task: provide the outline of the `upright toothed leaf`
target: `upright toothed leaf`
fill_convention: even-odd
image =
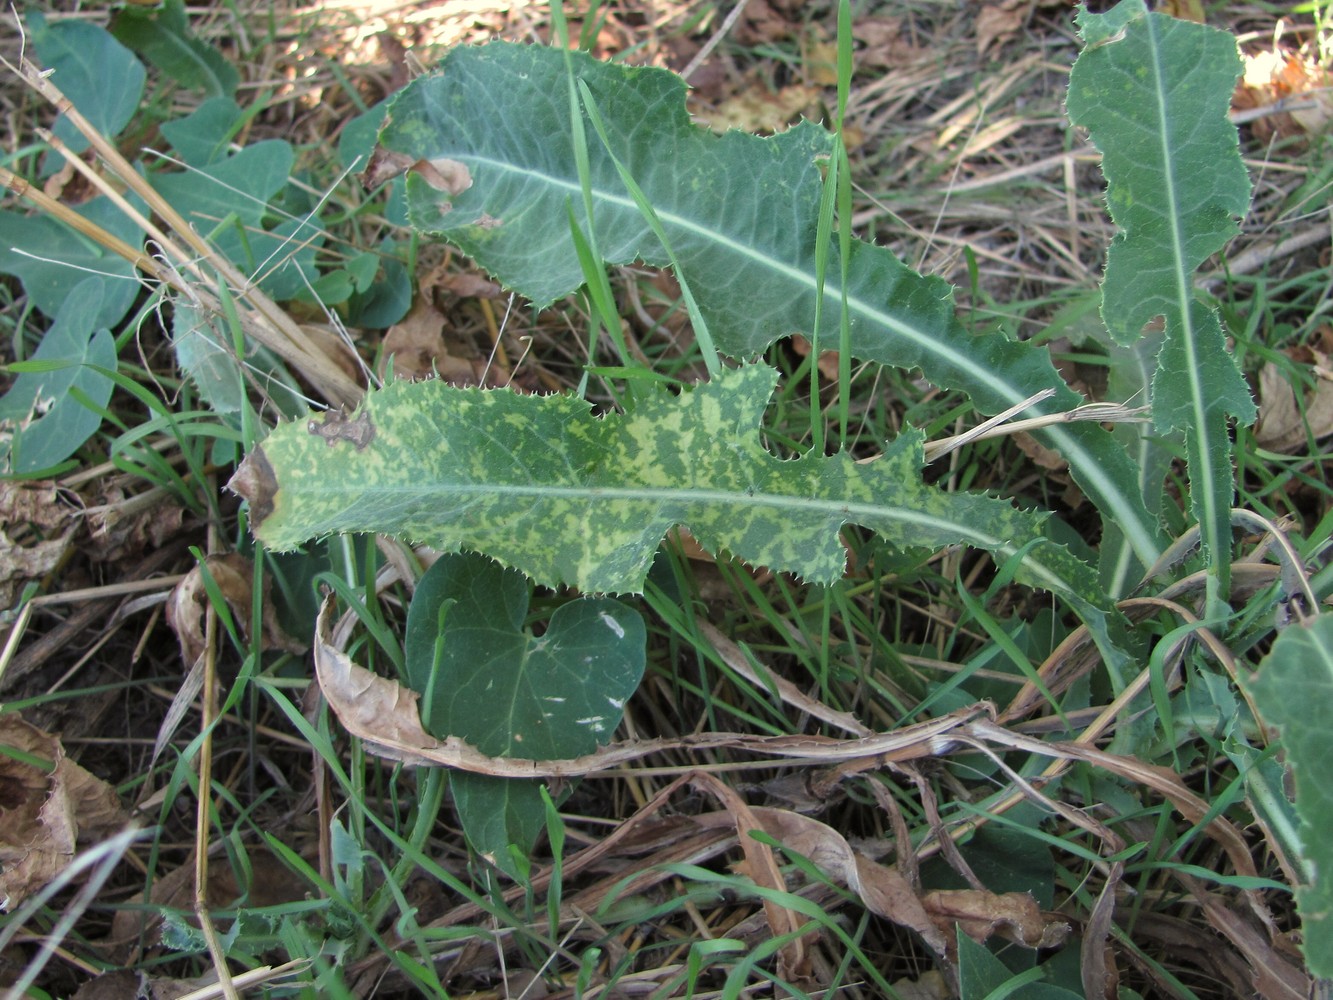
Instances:
[[[444,549],[482,552],[548,586],[568,584],[593,592],[639,592],[656,548],[669,528],[684,524],[705,547],[821,583],[839,579],[846,561],[838,530],[846,523],[864,525],[896,545],[940,547],[963,543],[989,550],[1001,561],[1019,555],[1018,579],[1064,596],[1105,639],[1109,613],[1090,567],[1041,535],[1041,516],[981,495],[945,493],[923,483],[920,433],[906,433],[879,460],[862,466],[846,454],[779,460],[763,447],[757,429],[778,374],[771,368],[754,365],[724,371],[719,379],[675,395],[662,390],[647,391],[627,413],[595,417],[587,403],[569,395],[533,396],[498,390],[458,389],[437,381],[397,383],[369,394],[355,413],[280,425],[246,460],[229,485],[251,502],[252,526],[270,548],[288,550],[307,539],[337,532],[384,532]]]
[[[1114,338],[1131,343],[1153,318],[1165,318],[1165,338],[1153,384],[1153,407],[1157,432],[1185,431],[1192,507],[1203,531],[1215,595],[1225,595],[1229,574],[1229,510],[1234,491],[1227,417],[1253,421],[1255,410],[1248,388],[1227,349],[1216,315],[1195,298],[1193,271],[1238,231],[1236,219],[1248,209],[1250,186],[1240,155],[1236,130],[1228,118],[1229,102],[1240,67],[1235,40],[1224,32],[1148,11],[1141,0],[1126,0],[1104,15],[1081,11],[1078,19],[1085,47],[1072,70],[1067,103],[1070,120],[1087,128],[1102,154],[1109,210],[1120,230],[1108,249],[1101,313]]]
[[[1329,728],[1327,710],[1333,686],[1333,614],[1324,613],[1306,622],[1292,625],[1282,631],[1256,673],[1246,682],[1265,721],[1281,727],[1286,760],[1294,776],[1296,809],[1301,819],[1300,834],[1306,879],[1296,890],[1296,901],[1301,915],[1303,948],[1311,973],[1324,978],[1333,977],[1333,842],[1327,834],[1333,821],[1333,730]]]
[[[607,263],[668,264],[668,255],[626,188],[615,161],[624,166],[652,206],[719,351],[737,357],[751,356],[784,335],[813,332],[817,293],[816,238],[822,189],[820,165],[833,152],[833,135],[809,122],[767,139],[732,131],[720,137],[690,123],[681,78],[664,70],[598,62],[578,52],[567,60],[595,106],[607,141],[589,124],[585,125],[596,246]],[[380,141],[399,161],[414,164],[406,182],[413,225],[458,245],[507,285],[542,305],[577,289],[585,280],[568,221],[571,210],[585,232],[589,227],[573,144],[566,53],[544,47],[497,43],[451,51],[439,74],[417,80],[396,97]],[[857,357],[920,370],[937,385],[963,389],[984,412],[998,412],[1048,387],[1057,393],[1036,412],[1066,410],[1082,399],[1065,386],[1043,351],[998,335],[971,335],[954,314],[951,289],[943,280],[917,275],[886,249],[853,239],[847,264],[851,353]],[[1068,459],[1080,484],[1106,516],[1121,524],[1141,560],[1151,561],[1160,550],[1158,529],[1134,489],[1135,473],[1123,450],[1098,426],[1084,423],[1053,426],[1042,437]],[[821,334],[824,343],[839,343],[842,294],[837,241],[829,249]]]

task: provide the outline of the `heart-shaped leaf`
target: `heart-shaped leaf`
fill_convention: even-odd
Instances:
[[[408,684],[421,694],[422,725],[435,737],[461,737],[488,755],[554,760],[589,753],[610,739],[621,718],[623,706],[641,681],[645,664],[645,628],[640,614],[620,602],[604,598],[585,598],[567,603],[554,613],[544,633],[536,637],[523,629],[531,591],[524,575],[473,553],[444,555],[419,581],[409,612],[405,642]],[[544,813],[539,782],[474,775],[452,775],[451,782],[462,825],[476,849],[512,875],[511,843],[526,853],[543,827]]]
[[[109,330],[96,327],[96,320],[102,311],[108,283],[98,277],[89,277],[74,286],[31,360],[38,369],[23,371],[7,394],[0,398],[0,472],[33,473],[52,468],[73,454],[102,425],[102,410],[112,395],[113,381],[92,366],[114,370],[116,366],[116,344]]]

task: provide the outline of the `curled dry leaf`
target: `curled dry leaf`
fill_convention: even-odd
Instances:
[[[1292,384],[1279,366],[1269,361],[1259,372],[1259,416],[1254,432],[1257,443],[1268,450],[1284,453],[1292,453],[1305,448],[1308,434],[1317,440],[1333,434],[1333,381],[1319,378],[1313,390],[1304,396],[1304,407],[1298,406]]]
[[[948,734],[966,731],[970,722],[984,716],[993,718],[994,706],[984,701],[931,720],[848,741],[819,736],[760,736],[723,732],[705,732],[674,738],[628,740],[610,744],[582,757],[540,760],[488,756],[466,741],[453,737],[438,739],[425,732],[418,715],[418,693],[356,665],[342,650],[350,636],[352,616],[347,616],[334,628],[334,600],[326,598],[317,623],[315,649],[316,677],[329,706],[347,731],[362,739],[371,753],[415,766],[445,766],[498,777],[539,777],[580,776],[617,767],[664,751],[729,748],[767,756],[781,756],[810,766],[854,759],[907,760],[947,753],[955,744]]]
[[[222,862],[220,853],[210,858],[206,895],[209,910],[226,910],[243,898],[246,906],[256,909],[292,903],[304,899],[309,886],[290,868],[262,846],[246,846],[232,844],[230,849],[244,851],[245,882],[238,879],[235,867]],[[193,908],[196,871],[193,853],[180,866],[162,873],[152,881],[151,887],[134,900],[140,905],[118,910],[113,918],[110,934],[98,943],[105,955],[117,963],[129,963],[139,943],[159,944],[163,913],[173,910],[189,913]],[[196,926],[193,916],[186,918]]]
[[[53,764],[49,771],[7,755],[0,755],[0,910],[9,911],[58,876],[71,863],[78,845],[91,843],[121,828],[128,819],[113,788],[66,757],[59,738],[25,722],[17,712],[0,716],[0,743]]]
[[[200,567],[196,565],[173,590],[167,602],[167,620],[177,635],[186,667],[192,666],[205,650],[204,623],[208,597]],[[254,573],[252,563],[238,553],[207,557],[205,564],[222,595],[234,613],[234,617],[244,637],[248,640],[253,596],[252,584]],[[267,598],[268,580],[265,580],[261,645],[264,650],[280,650],[297,654],[303,653],[306,647],[285,633],[277,621],[272,602]]]
[[[458,195],[472,186],[472,178],[467,166],[460,161],[445,158],[417,160],[409,169],[416,173],[428,184],[435,189],[451,195]]]
[[[856,894],[872,912],[918,933],[940,958],[955,960],[954,923],[958,923],[968,935],[981,942],[996,934],[1030,948],[1056,947],[1067,938],[1070,928],[1064,920],[1043,913],[1030,895],[1019,893],[996,894],[982,890],[937,891],[919,895],[898,868],[882,865],[853,849],[841,833],[816,819],[781,809],[756,807],[751,810],[771,837],[814,862],[824,873]]]
[[[415,163],[415,158],[405,154],[392,152],[377,146],[372,155],[366,169],[361,176],[362,185],[368,190],[373,190],[390,180],[406,172]]]
[[[42,578],[59,564],[71,544],[73,528],[68,525],[72,512],[59,502],[55,483],[48,481],[32,482],[0,481],[0,609],[11,607],[28,582]]]
[[[415,304],[407,316],[388,330],[383,341],[378,373],[382,378],[386,376],[390,357],[392,358],[394,375],[401,378],[420,379],[437,375],[446,382],[461,385],[476,384],[478,375],[469,361],[449,355],[443,333],[447,320],[431,303],[428,297],[423,295]]]
[[[749,832],[764,827],[757,810],[749,806],[736,790],[709,774],[700,773],[692,780],[694,785],[711,793],[724,806],[736,825],[737,838],[744,855],[742,870],[756,885],[785,893],[788,889],[773,850],[768,844],[749,836]],[[803,934],[792,938],[779,952],[779,973],[783,979],[806,988],[813,988],[819,985],[815,979],[810,944]],[[770,898],[764,898],[763,907],[769,927],[774,937],[781,938],[792,934],[804,926],[806,921],[802,915]]]
[[[163,491],[152,490],[136,495],[128,495],[117,485],[102,491],[99,506],[88,508],[87,515],[91,545],[88,555],[99,561],[108,562],[133,557],[141,557],[146,550],[159,548],[181,528],[185,511]]]
[[[1058,918],[1050,918],[1041,911],[1034,898],[1030,894],[1013,892],[998,894],[983,890],[966,889],[962,890],[939,890],[926,893],[922,901],[936,923],[945,928],[951,928],[956,922],[967,935],[982,944],[995,934],[1031,949],[1059,947],[1069,937],[1070,925]]]

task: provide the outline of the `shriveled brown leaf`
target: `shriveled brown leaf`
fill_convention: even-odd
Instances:
[[[760,807],[753,811],[763,822],[765,831],[785,846],[808,858],[833,880],[842,884],[859,897],[872,912],[919,934],[937,955],[945,959],[951,952],[949,936],[941,931],[906,878],[895,868],[882,865],[852,849],[842,834],[816,819],[785,810]]]
[[[759,818],[758,811],[749,806],[736,790],[709,774],[701,773],[694,778],[693,785],[711,793],[735,820],[738,840],[744,855],[743,871],[756,885],[785,893],[788,889],[771,846],[750,836],[751,831],[767,827]],[[779,952],[779,971],[783,979],[809,989],[819,985],[813,975],[813,962],[807,935],[800,935],[784,945]],[[770,898],[763,898],[763,906],[769,927],[774,937],[782,937],[793,934],[808,922],[802,915]],[[783,810],[769,810],[780,815]]]
[[[946,976],[937,970],[928,970],[915,980],[902,979],[895,981],[892,985],[896,995],[901,1000],[948,1000],[955,995]]]
[[[0,909],[10,910],[59,875],[72,860],[79,843],[89,844],[123,826],[128,819],[113,788],[66,757],[59,738],[25,722],[17,712],[0,716],[0,743],[53,763],[49,772],[8,755],[0,755]]]
[[[998,47],[1013,39],[1025,24],[1031,10],[1031,6],[1028,0],[999,0],[999,2],[987,2],[978,13],[975,25],[977,52],[984,55],[991,47]]]
[[[72,1000],[139,1000],[149,994],[148,977],[138,970],[121,969],[105,973],[83,983],[72,995]]]
[[[1314,389],[1304,395],[1304,408],[1298,406],[1293,387],[1282,368],[1268,361],[1259,372],[1259,416],[1254,432],[1257,443],[1269,450],[1284,453],[1292,453],[1303,449],[1308,441],[1307,434],[1318,440],[1333,434],[1333,380],[1317,379]]]
[[[1063,471],[1068,468],[1068,462],[1060,452],[1044,445],[1028,432],[1021,431],[1012,435],[1014,441],[1021,450],[1041,468],[1054,472]]]
[[[1201,24],[1206,22],[1205,12],[1201,0],[1161,0],[1156,11],[1181,20],[1186,20]]]
[[[707,109],[700,109],[698,115],[711,130],[720,134],[734,128],[750,132],[770,134],[783,130],[819,99],[821,91],[818,86],[799,84],[786,86],[772,92],[760,83],[744,88]]]
[[[900,66],[927,58],[936,58],[929,48],[915,44],[903,31],[903,19],[895,16],[873,16],[857,19],[854,37],[860,45],[856,53],[856,62],[858,66],[887,68]]]
[[[1176,872],[1172,875],[1188,889],[1214,929],[1231,942],[1248,963],[1251,971],[1253,995],[1273,1000],[1299,1000],[1312,995],[1313,982],[1300,963],[1284,955],[1255,924],[1253,918],[1238,912],[1226,900],[1208,889],[1202,881],[1184,872]]]
[[[146,550],[159,548],[178,532],[182,526],[185,510],[163,492],[155,491],[140,495],[127,495],[120,486],[110,485],[102,491],[99,505],[88,510],[87,518],[90,534],[89,556],[98,561],[111,562],[133,557],[141,557]]]
[[[447,348],[443,334],[447,321],[426,296],[421,296],[405,318],[390,328],[384,338],[378,374],[386,378],[390,357],[395,377],[414,379],[430,378],[437,374],[443,380],[452,384],[474,384],[477,380],[477,373],[468,361],[451,356]]]
[[[817,363],[818,370],[826,381],[836,384],[839,380],[839,355],[837,351],[821,349]],[[799,334],[792,337],[790,341],[792,347],[796,354],[803,358],[808,357],[812,348],[811,342]]]
[[[388,181],[406,172],[415,162],[415,158],[409,155],[389,151],[377,145],[361,178],[362,184],[368,190],[373,190]]]
[[[1333,119],[1333,72],[1321,65],[1315,53],[1276,43],[1271,50],[1245,55],[1243,75],[1237,86],[1232,103],[1236,110],[1263,108],[1272,110],[1248,123],[1258,143],[1266,143],[1275,138],[1289,138],[1324,133]],[[1279,104],[1288,110],[1271,109]]]
[[[740,44],[748,46],[769,43],[793,37],[798,32],[799,24],[778,11],[769,0],[749,0],[734,29],[734,36]]]
[[[205,650],[204,626],[208,597],[201,568],[197,565],[175,586],[168,599],[166,609],[167,620],[177,635],[186,667],[192,666]],[[244,637],[248,640],[253,596],[253,564],[243,556],[234,553],[207,557],[205,566],[234,614],[234,618]],[[261,648],[265,650],[280,650],[298,654],[305,652],[306,646],[286,634],[277,620],[273,603],[266,598],[269,582],[266,578],[263,605]]]
[[[364,380],[361,362],[346,339],[346,334],[337,327],[326,323],[313,323],[308,322],[299,324],[301,329],[315,347],[332,361],[337,368],[353,382],[363,384]]]
[[[73,511],[60,501],[55,483],[48,481],[0,481],[0,608],[11,608],[28,582],[41,579],[58,565],[71,545],[74,528],[71,523]]]
[[[951,746],[947,734],[982,716],[993,717],[994,706],[984,701],[939,717],[859,739],[842,740],[818,736],[763,736],[726,732],[700,732],[678,737],[628,740],[612,743],[584,756],[558,760],[491,757],[457,737],[438,739],[426,733],[418,717],[418,693],[356,665],[342,650],[351,634],[350,616],[334,627],[334,601],[325,600],[316,627],[315,656],[316,676],[324,696],[346,730],[363,740],[370,753],[415,766],[446,766],[498,777],[547,777],[588,775],[669,750],[737,748],[761,755],[779,755],[812,764],[858,759],[905,760],[936,755]]]
[[[470,271],[466,272],[449,272],[440,275],[433,287],[445,291],[462,298],[497,298],[504,294],[500,285],[479,273]]]
[[[1067,939],[1071,928],[1065,921],[1045,915],[1030,894],[1013,892],[998,894],[983,890],[965,889],[961,890],[939,890],[927,892],[923,898],[923,904],[941,929],[946,931],[956,924],[974,940],[983,943],[993,936],[999,936],[1032,949],[1057,947]]]
[[[157,946],[164,911],[174,910],[191,913],[194,906],[195,863],[192,855],[179,866],[159,875],[148,892],[139,894],[136,907],[118,910],[113,918],[110,934],[98,943],[105,955],[118,962],[128,961],[140,945]],[[309,886],[266,849],[252,847],[246,853],[245,862],[249,872],[248,888],[239,882],[231,866],[210,858],[206,902],[211,911],[230,908],[243,898],[247,906],[257,908],[282,905],[303,899]]]

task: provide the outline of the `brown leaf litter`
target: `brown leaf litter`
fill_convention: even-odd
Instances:
[[[69,758],[59,738],[25,722],[18,712],[0,714],[0,742],[12,751],[0,755],[0,911],[12,912],[22,901],[54,880],[72,861],[78,846],[88,847],[124,828],[128,818],[114,789]],[[22,759],[14,751],[31,759]]]

